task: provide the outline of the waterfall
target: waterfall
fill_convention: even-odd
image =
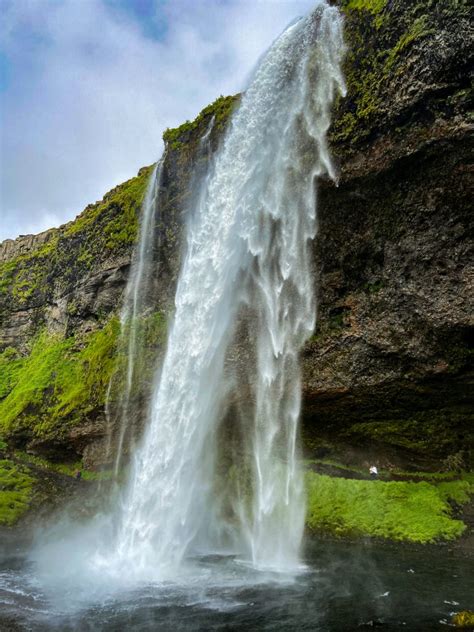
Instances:
[[[150,297],[151,280],[156,271],[156,258],[155,254],[159,247],[155,242],[155,227],[160,206],[159,200],[164,160],[164,155],[153,169],[142,206],[139,240],[133,257],[120,316],[120,337],[118,343],[118,353],[120,360],[116,370],[109,383],[106,400],[106,414],[108,430],[107,460],[114,459],[114,475],[117,476],[123,458],[125,438],[128,434],[128,449],[133,441],[133,424],[131,423],[136,405],[137,382],[143,379],[143,375],[139,375],[138,366],[143,372],[144,366],[146,317],[153,307]]]
[[[298,462],[298,425],[301,385],[298,356],[302,346],[315,327],[315,307],[310,244],[316,233],[316,180],[320,175],[335,176],[326,141],[331,106],[336,93],[345,91],[340,65],[344,50],[341,18],[337,9],[320,0],[310,15],[294,23],[277,39],[259,63],[196,197],[187,228],[186,246],[175,298],[175,314],[169,328],[166,352],[152,396],[147,427],[133,458],[130,477],[114,520],[116,533],[109,562],[128,573],[165,575],[202,546],[215,550],[224,543],[233,547],[256,566],[285,568],[297,566],[304,519],[303,479]],[[245,313],[247,317],[247,344],[253,351],[246,378],[246,404],[234,422],[240,426],[242,463],[236,463],[239,493],[228,502],[226,487],[215,486],[220,450],[219,429],[228,410],[229,387],[228,352]],[[143,228],[140,252],[146,252],[147,231]],[[234,376],[233,390],[239,392],[239,377]],[[232,505],[232,512],[220,510],[224,504]],[[131,297],[130,304],[135,305],[139,295]],[[251,481],[244,490],[242,480]]]

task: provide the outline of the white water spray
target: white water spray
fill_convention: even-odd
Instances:
[[[340,13],[321,0],[311,15],[288,28],[270,49],[257,68],[201,192],[188,231],[186,253],[176,292],[176,308],[160,377],[153,395],[149,424],[134,460],[130,481],[117,517],[118,526],[112,564],[140,575],[164,575],[200,544],[216,547],[221,525],[212,524],[217,514],[213,485],[217,450],[216,432],[226,406],[225,358],[242,304],[248,303],[254,313],[256,352],[255,374],[252,382],[253,418],[244,422],[253,479],[251,503],[246,499],[236,500],[235,543],[245,543],[244,553],[254,564],[282,568],[297,565],[304,518],[302,479],[297,460],[297,427],[300,408],[300,380],[297,354],[314,327],[315,319],[309,244],[315,233],[315,178],[325,173],[335,177],[325,139],[335,90],[344,91],[340,65],[343,49]]]

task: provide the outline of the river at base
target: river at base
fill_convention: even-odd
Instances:
[[[298,574],[291,576],[253,569],[230,556],[207,555],[190,560],[182,581],[142,585],[108,593],[105,585],[98,601],[84,600],[73,592],[47,594],[41,587],[32,564],[18,552],[4,556],[0,568],[0,630],[42,632],[143,631],[284,630],[344,631],[377,628],[381,630],[445,630],[453,612],[473,607],[470,585],[471,561],[445,547],[421,547],[327,542],[314,540],[307,547],[304,566]]]

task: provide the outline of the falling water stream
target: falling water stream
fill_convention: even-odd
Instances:
[[[257,68],[200,193],[188,227],[186,252],[176,291],[174,319],[170,327],[165,357],[152,399],[149,422],[140,446],[135,452],[130,479],[117,514],[114,556],[103,563],[145,574],[166,573],[179,567],[184,557],[199,548],[215,550],[224,545],[234,548],[255,565],[282,569],[296,568],[304,521],[304,502],[297,450],[297,429],[300,407],[299,350],[316,323],[309,247],[316,230],[315,201],[315,179],[323,173],[335,177],[325,141],[335,91],[344,89],[340,66],[343,49],[339,12],[321,1],[310,15],[288,28],[270,49]],[[252,485],[250,502],[246,497],[236,509],[233,525],[212,524],[217,503],[214,485],[217,449],[216,431],[224,409],[227,390],[225,359],[242,305],[249,304],[254,315],[256,358],[251,384],[252,420],[244,422]],[[136,304],[136,285],[131,293]]]
[[[305,505],[298,450],[298,424],[300,405],[299,351],[315,327],[311,242],[316,232],[316,184],[319,176],[335,177],[326,141],[334,96],[345,89],[340,66],[344,50],[341,18],[337,9],[320,0],[312,12],[286,29],[260,61],[205,175],[195,179],[186,237],[186,246],[176,291],[174,315],[169,327],[166,349],[151,395],[146,428],[131,460],[129,478],[113,509],[61,542],[58,537],[38,551],[35,560],[49,578],[58,574],[66,582],[72,582],[62,564],[60,546],[77,549],[76,575],[103,581],[164,581],[181,577],[193,556],[211,553],[231,553],[253,568],[292,572],[300,568],[300,548],[304,524]],[[143,345],[138,344],[137,323],[146,311],[151,277],[156,273],[153,237],[160,205],[163,159],[153,174],[143,208],[141,234],[125,296],[122,321],[126,351],[125,384],[117,403],[117,469],[133,407],[131,391]],[[230,421],[241,440],[226,472],[221,469],[230,452],[221,430]],[[231,349],[249,349],[244,378],[229,360]],[[230,399],[246,400],[232,416]],[[212,120],[201,145],[209,142]]]
[[[121,332],[118,348],[125,358],[124,366],[114,374],[109,384],[106,400],[106,416],[109,428],[108,434],[107,461],[114,455],[114,473],[117,477],[123,458],[123,449],[129,420],[133,413],[132,408],[136,403],[133,397],[133,381],[141,378],[137,375],[137,366],[139,358],[144,352],[144,341],[140,330],[143,318],[149,305],[148,297],[152,275],[157,272],[153,255],[155,248],[153,241],[155,236],[156,211],[160,204],[160,189],[164,160],[164,156],[153,169],[143,203],[138,246],[132,262],[120,317]],[[119,391],[116,398],[111,398],[114,387]]]

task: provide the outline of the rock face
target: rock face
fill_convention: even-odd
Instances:
[[[469,23],[467,3],[399,2],[345,2],[348,51],[346,63],[347,97],[339,103],[332,130],[333,151],[340,164],[339,187],[326,182],[320,187],[319,206],[320,227],[315,252],[319,299],[319,325],[304,354],[306,428],[315,428],[318,434],[352,443],[384,443],[441,460],[461,451],[467,465],[472,447],[473,252],[472,247],[472,119],[469,113],[472,92],[469,88],[469,70],[472,66],[472,27]]]
[[[472,121],[469,110],[472,94],[467,70],[472,67],[472,35],[468,3],[460,1],[414,3],[407,0],[342,0],[348,49],[346,61],[347,95],[336,105],[330,139],[340,174],[339,183],[321,182],[318,194],[319,232],[314,246],[315,282],[319,299],[318,329],[303,351],[303,433],[307,449],[324,454],[342,449],[347,444],[359,444],[362,451],[383,453],[388,461],[402,454],[420,463],[439,464],[447,458],[468,465],[472,454],[472,389],[473,295],[471,194],[472,172]],[[0,350],[6,379],[0,385],[0,431],[10,442],[59,457],[82,455],[90,466],[103,460],[105,394],[113,363],[113,345],[106,346],[96,337],[106,326],[110,343],[117,330],[112,321],[119,310],[137,231],[138,211],[152,168],[146,168],[134,179],[110,192],[102,202],[89,206],[74,222],[38,235],[9,240],[0,245]],[[207,164],[200,139],[209,131],[211,151],[216,149],[237,98],[219,98],[192,122],[165,133],[166,151],[162,183],[163,193],[155,230],[160,237],[159,272],[154,286],[158,311],[170,312],[180,262],[182,226],[192,202],[192,181]],[[49,369],[30,390],[18,387],[36,348],[33,343],[45,329],[56,344],[65,344],[66,369]],[[74,400],[65,377],[73,363],[80,366],[88,390]],[[100,384],[90,365],[102,366]]]

